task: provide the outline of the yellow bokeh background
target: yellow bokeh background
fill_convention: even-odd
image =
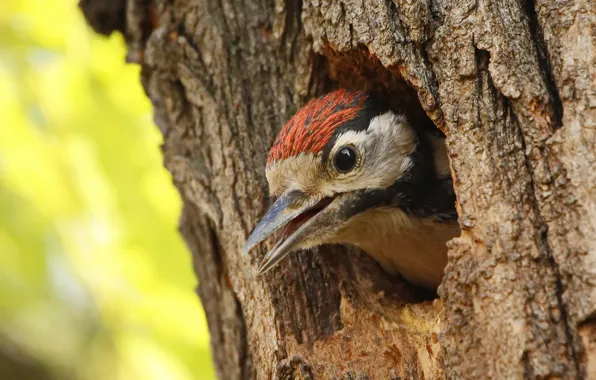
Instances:
[[[139,82],[139,66],[124,64],[125,48],[122,36],[114,34],[109,38],[98,36],[86,25],[75,0],[21,0],[0,2],[0,378],[115,379],[214,379],[209,350],[209,341],[204,314],[194,291],[197,281],[192,271],[191,259],[177,230],[181,201],[161,160],[161,136],[152,121],[151,107]]]

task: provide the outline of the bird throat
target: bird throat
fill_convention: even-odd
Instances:
[[[441,283],[447,261],[447,251],[446,242],[460,233],[458,223],[439,223],[433,220],[413,217],[396,208],[370,210],[352,218],[345,228],[338,234],[341,243],[348,243],[358,246],[381,265],[386,272],[393,273],[398,273],[411,283],[435,290]]]

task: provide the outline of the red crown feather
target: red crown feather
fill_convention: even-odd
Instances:
[[[320,152],[331,138],[336,128],[356,117],[359,111],[363,109],[368,96],[366,93],[341,89],[312,100],[300,109],[286,124],[278,134],[268,156],[268,163],[294,156],[306,152],[316,153]]]

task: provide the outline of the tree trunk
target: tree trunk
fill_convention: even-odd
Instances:
[[[521,0],[340,0],[157,0],[153,2],[138,0],[82,0],[81,6],[92,26],[103,34],[119,29],[129,41],[129,59],[142,64],[142,82],[155,107],[155,119],[164,136],[163,158],[185,202],[180,227],[192,254],[200,284],[198,291],[208,316],[215,365],[220,379],[388,379],[465,379],[596,378],[596,165],[595,4],[592,0],[567,1]],[[432,122],[446,134],[463,234],[449,243],[449,262],[438,299],[429,300],[401,280],[384,274],[373,261],[353,248],[332,247],[295,254],[263,277],[254,277],[263,248],[243,257],[239,252],[252,228],[270,203],[264,173],[265,158],[276,132],[305,101],[338,86],[375,92],[419,122]]]

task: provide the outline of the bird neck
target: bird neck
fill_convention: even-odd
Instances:
[[[446,242],[457,235],[459,231],[458,223],[438,223],[431,219],[413,217],[396,208],[380,208],[367,211],[356,217],[349,224],[339,235],[342,243],[350,243],[359,247],[378,262],[388,273],[399,273],[408,281],[417,285],[436,289],[441,282],[447,260],[447,251]]]

